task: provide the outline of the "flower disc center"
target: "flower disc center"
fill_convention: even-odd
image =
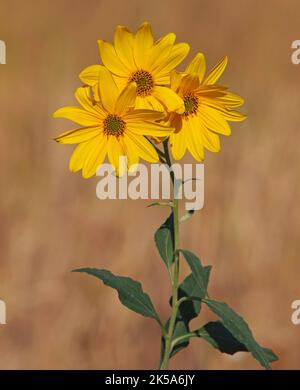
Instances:
[[[137,86],[137,95],[140,96],[149,96],[154,86],[154,83],[152,75],[147,71],[143,70],[137,70],[137,71],[133,73],[129,80],[129,82],[136,82]]]
[[[103,122],[104,128],[104,132],[106,135],[110,135],[119,136],[123,134],[125,129],[126,124],[124,120],[120,117],[116,115],[110,114],[105,118]]]
[[[183,98],[184,101],[185,111],[183,115],[186,116],[192,115],[197,113],[199,105],[198,98],[198,97],[193,94],[189,93],[190,94],[186,94]]]

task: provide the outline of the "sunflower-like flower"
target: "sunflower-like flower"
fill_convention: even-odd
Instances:
[[[75,95],[82,108],[78,107],[64,107],[56,111],[52,116],[66,118],[82,126],[74,130],[68,131],[55,138],[58,143],[65,144],[78,144],[74,151],[70,160],[69,167],[73,173],[82,169],[83,178],[88,178],[94,175],[107,155],[109,161],[116,171],[117,175],[122,176],[126,170],[138,163],[140,158],[150,162],[158,162],[159,158],[155,149],[145,136],[159,137],[168,136],[173,129],[163,124],[154,122],[163,118],[164,114],[157,111],[141,109],[134,109],[136,97],[137,85],[134,81],[130,83],[122,90],[119,89],[112,77],[111,73],[101,65],[98,72],[99,80],[99,101],[95,102],[90,96],[88,87],[78,88]],[[122,155],[127,157],[127,166],[120,164]]]
[[[170,135],[170,142],[173,156],[176,160],[180,160],[188,149],[192,156],[198,161],[204,161],[204,148],[212,152],[216,152],[220,151],[220,143],[219,134],[228,136],[232,133],[227,121],[242,121],[247,117],[233,109],[242,105],[244,101],[241,97],[228,91],[226,87],[216,83],[225,69],[227,64],[227,57],[224,57],[212,70],[205,78],[206,67],[204,54],[198,53],[189,64],[184,72],[180,73],[173,71],[171,75],[171,88],[181,96],[184,101],[185,109],[183,114],[174,113],[170,115],[170,123],[175,128],[175,132]]]
[[[159,111],[173,111],[181,113],[184,111],[184,105],[182,99],[173,91],[167,87],[170,83],[170,73],[185,58],[189,51],[189,45],[185,43],[174,44],[176,37],[174,33],[170,33],[155,42],[153,36],[150,24],[145,21],[134,35],[123,26],[118,26],[115,31],[114,38],[114,45],[102,40],[98,41],[100,56],[105,67],[110,70],[118,86],[123,88],[129,83],[133,81],[137,83],[137,97],[135,107],[139,109],[153,109]],[[83,70],[80,75],[82,82],[93,87],[98,83],[98,77],[100,65],[92,65]]]

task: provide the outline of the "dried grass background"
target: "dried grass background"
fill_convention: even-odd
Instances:
[[[168,315],[169,282],[163,265],[159,259],[152,240],[153,232],[166,216],[166,209],[146,209],[146,201],[98,201],[95,194],[97,178],[88,181],[68,172],[68,162],[72,148],[56,145],[52,138],[60,132],[70,128],[70,122],[51,119],[52,111],[63,105],[74,104],[73,91],[79,85],[78,74],[85,66],[98,62],[97,38],[111,40],[114,27],[122,23],[134,30],[143,20],[150,20],[157,38],[170,31],[176,32],[178,41],[190,42],[192,48],[190,58],[198,51],[205,52],[210,67],[226,53],[229,57],[229,66],[221,81],[247,100],[243,110],[250,119],[233,127],[233,136],[222,140],[222,152],[216,155],[207,153],[205,168],[205,207],[182,228],[182,246],[198,253],[204,263],[213,265],[210,296],[226,301],[246,318],[259,342],[274,349],[281,358],[274,368],[300,369],[300,328],[291,323],[291,302],[300,298],[299,182],[300,68],[291,63],[291,42],[300,38],[300,1],[260,0],[189,0],[114,1],[110,0],[29,0],[25,1],[1,0],[0,37],[7,45],[7,65],[0,66],[0,157],[1,191],[0,220],[0,296],[7,304],[7,325],[0,327],[0,369],[120,369],[156,367],[159,353],[159,329],[154,321],[139,316],[123,307],[112,290],[88,276],[69,273],[75,267],[96,266],[140,280],[164,318]],[[255,369],[260,366],[248,355],[241,353],[232,357],[218,353],[202,340],[193,340],[190,347],[172,359],[171,368],[208,369]],[[204,310],[201,324],[214,317]]]

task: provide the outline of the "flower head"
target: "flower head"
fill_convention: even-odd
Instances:
[[[129,83],[133,81],[137,83],[137,96],[135,107],[141,109],[153,109],[159,111],[175,111],[181,113],[185,110],[182,99],[173,91],[167,87],[170,83],[170,72],[187,56],[189,49],[188,44],[184,43],[174,44],[176,36],[171,32],[155,42],[152,34],[151,25],[145,21],[134,35],[124,27],[119,25],[115,30],[114,41],[114,45],[102,40],[98,40],[100,55],[102,61],[106,68],[110,70],[118,86],[123,88]],[[98,83],[98,77],[100,65],[92,65],[82,71],[80,77],[84,83],[93,87]]]
[[[194,158],[199,161],[204,161],[204,148],[212,152],[216,152],[220,151],[220,143],[219,134],[226,135],[230,135],[231,131],[227,121],[243,121],[246,117],[233,109],[240,106],[244,103],[242,98],[228,91],[226,87],[216,83],[224,71],[227,64],[227,57],[223,58],[212,70],[205,78],[206,65],[204,55],[199,52],[182,73],[172,72],[171,77],[171,88],[180,95],[184,102],[185,110],[182,114],[174,113],[170,115],[170,123],[175,128],[175,132],[170,135],[170,141],[173,157],[177,160],[183,158],[187,148]]]
[[[83,87],[77,89],[75,96],[82,107],[64,107],[54,112],[54,117],[60,117],[70,119],[83,127],[63,133],[54,139],[60,144],[78,144],[74,151],[70,160],[69,167],[73,173],[82,169],[83,178],[88,178],[96,174],[97,169],[103,162],[106,156],[118,175],[122,176],[126,168],[128,169],[138,163],[140,158],[150,162],[158,162],[159,158],[155,149],[145,136],[159,137],[169,135],[173,129],[154,121],[162,119],[164,113],[151,110],[141,109],[134,109],[136,99],[137,83],[132,81],[122,90],[117,86],[110,72],[104,66],[99,66],[98,101],[92,99],[89,92],[89,88]],[[127,156],[127,167],[119,164],[121,156]]]

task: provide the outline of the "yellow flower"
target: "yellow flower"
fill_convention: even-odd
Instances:
[[[206,68],[204,55],[199,52],[182,73],[172,72],[171,77],[171,88],[181,96],[184,101],[185,107],[185,112],[181,115],[175,113],[170,115],[170,124],[175,128],[175,132],[170,135],[170,141],[173,157],[177,160],[181,159],[184,155],[187,149],[196,160],[200,161],[204,161],[204,147],[212,152],[220,152],[220,140],[218,134],[228,135],[232,133],[227,121],[243,121],[246,117],[233,109],[243,104],[243,99],[227,90],[227,88],[216,83],[224,71],[227,64],[227,57],[223,58],[212,70],[206,77],[204,77]]]
[[[135,82],[130,83],[120,92],[109,71],[105,67],[99,66],[99,94],[100,100],[96,102],[90,98],[89,88],[83,87],[77,89],[75,96],[82,107],[64,107],[55,112],[52,116],[70,119],[83,127],[66,132],[54,139],[60,144],[79,144],[75,149],[70,160],[69,167],[73,173],[82,169],[83,178],[88,178],[94,175],[97,169],[103,162],[106,156],[118,175],[122,176],[127,169],[138,163],[140,158],[150,162],[158,162],[159,158],[155,149],[145,136],[151,136],[158,137],[168,135],[173,129],[153,121],[162,119],[163,113],[151,110],[139,109],[133,109],[135,103],[137,86]],[[119,163],[120,156],[127,156],[127,168]]]
[[[174,44],[176,36],[172,32],[166,35],[154,43],[151,27],[146,21],[140,27],[135,35],[130,32],[123,26],[118,26],[115,31],[114,40],[114,45],[102,40],[98,40],[100,56],[105,67],[110,70],[117,84],[120,88],[124,88],[127,84],[133,81],[137,82],[137,97],[135,107],[141,109],[153,109],[159,111],[175,111],[181,113],[184,111],[184,107],[183,102],[176,93],[166,86],[170,84],[170,73],[185,58],[189,51],[189,45],[185,43]],[[98,83],[98,76],[100,65],[92,65],[82,71],[80,77],[83,83],[93,87]]]

